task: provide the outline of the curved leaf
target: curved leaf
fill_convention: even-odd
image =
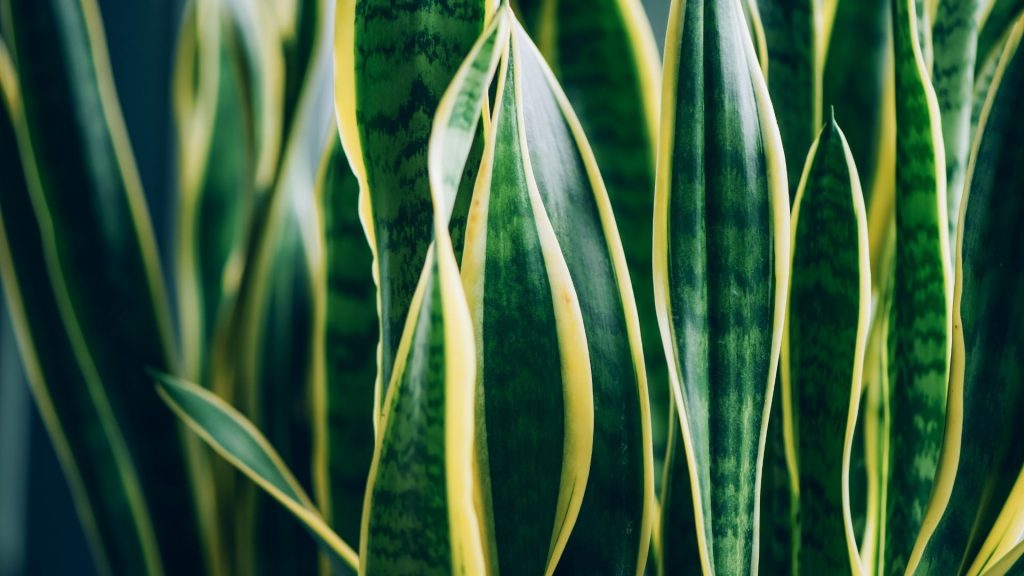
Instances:
[[[161,552],[164,569],[172,573],[200,573],[203,568],[203,556],[189,476],[187,453],[176,423],[146,384],[145,367],[170,368],[175,360],[170,319],[152,229],[113,84],[100,17],[95,1],[38,0],[5,0],[2,4],[4,37],[10,40],[24,107],[16,128],[23,158],[35,165],[28,183],[41,238],[44,257],[62,320],[68,329],[78,358],[91,357],[136,466]]]
[[[660,345],[651,278],[651,230],[657,134],[657,99],[660,76],[658,55],[650,25],[638,0],[562,0],[545,4],[538,0],[518,0],[515,7],[524,14],[523,23],[562,86],[591,146],[605,184],[620,233],[640,318],[654,422],[654,452],[659,462],[664,455],[669,397],[667,369]]]
[[[346,541],[359,542],[363,501],[374,448],[373,399],[376,376],[375,350],[379,331],[376,310],[376,291],[371,277],[372,255],[358,217],[358,184],[351,170],[336,131],[323,157],[318,194],[323,223],[323,241],[326,267],[321,276],[317,292],[321,317],[315,334],[319,367],[313,395],[315,445],[314,480],[318,504],[331,524]]]
[[[343,142],[360,184],[362,219],[374,253],[374,277],[378,284],[378,307],[381,319],[377,400],[378,407],[385,396],[402,331],[432,233],[431,206],[427,169],[427,144],[437,104],[461,62],[482,31],[489,0],[428,0],[417,2],[395,2],[391,0],[343,0],[338,4],[335,41],[336,101]],[[451,226],[461,231],[465,215],[455,213]],[[462,235],[456,229],[452,240],[457,242]],[[407,56],[411,50],[420,55],[414,59]]]
[[[29,385],[72,492],[79,517],[91,545],[95,562],[103,570],[114,573],[160,574],[163,568],[150,514],[144,500],[139,475],[111,405],[111,401],[88,352],[74,342],[64,324],[59,307],[59,293],[51,284],[41,229],[35,216],[28,179],[38,178],[30,149],[22,161],[14,126],[21,121],[23,109],[15,72],[5,45],[0,41],[0,169],[6,180],[0,191],[0,277]]]
[[[938,460],[946,405],[946,388],[949,371],[951,292],[948,251],[945,177],[939,112],[922,53],[917,43],[918,25],[912,0],[898,0],[893,6],[896,83],[896,155],[894,291],[889,331],[889,426],[888,453],[883,480],[887,485],[879,552],[879,573],[899,574],[904,572],[931,493]]]
[[[453,82],[439,104],[430,141],[428,165],[434,203],[435,241],[428,251],[426,263],[411,308],[384,403],[363,516],[362,569],[364,574],[484,574],[484,551],[475,501],[481,490],[475,467],[476,350],[469,313],[447,226],[481,115],[481,109],[510,30],[506,17],[499,16],[492,21],[454,77]]]
[[[812,574],[863,572],[857,549],[850,506],[850,466],[853,437],[861,395],[861,383],[870,316],[871,285],[866,216],[859,179],[846,139],[834,118],[826,124],[810,151],[793,209],[793,246],[792,283],[781,365],[784,426],[797,522],[794,556],[797,571]]]
[[[694,477],[693,496],[703,572],[743,573],[757,571],[759,493],[764,444],[780,349],[789,271],[789,206],[782,146],[768,94],[739,5],[732,0],[686,1],[673,1],[666,46],[661,139],[656,197],[654,257],[656,304],[684,441]],[[686,513],[666,508],[662,514]]]
[[[983,12],[979,18],[979,26],[980,30],[977,41],[977,62],[979,66],[985,61],[992,57],[997,58],[1006,39],[1010,34],[1015,22],[1024,11],[1024,3],[1020,0],[990,0],[981,6]]]
[[[1024,206],[1020,195],[1003,193],[1020,188],[1022,182],[1021,125],[1017,120],[1024,87],[1024,59],[1016,48],[1023,28],[1017,25],[993,83],[999,88],[990,94],[971,161],[959,228],[954,306],[953,355],[949,392],[949,407],[939,473],[925,524],[914,551],[919,563],[910,563],[923,573],[961,573],[975,561],[1024,463],[1024,447],[1016,439],[1019,415],[1024,407],[1024,380],[1017,360],[1022,344],[1020,293],[1024,286],[1019,263],[1024,244],[1019,223]]]
[[[167,375],[154,373],[160,397],[185,424],[217,453],[244,474],[289,511],[306,529],[339,566],[357,567],[359,560],[356,553],[329,528],[296,479],[267,440],[243,415],[212,393],[198,386]]]

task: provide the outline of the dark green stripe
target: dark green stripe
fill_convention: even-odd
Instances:
[[[366,181],[371,197],[380,281],[382,357],[381,381],[386,389],[409,305],[433,230],[431,198],[427,174],[427,149],[431,126],[437,104],[463,59],[482,30],[485,4],[482,0],[368,0],[356,3],[355,28],[356,103]],[[475,167],[480,163],[474,159],[466,165]]]
[[[896,64],[896,191],[895,202],[896,236],[894,294],[889,335],[890,361],[889,389],[890,417],[888,496],[885,513],[884,574],[900,574],[904,571],[927,506],[937,465],[944,423],[950,335],[949,310],[945,284],[948,264],[944,261],[941,231],[948,224],[940,218],[938,184],[943,175],[937,173],[936,158],[941,153],[931,131],[933,117],[926,95],[928,79],[921,76],[913,54],[909,0],[901,0],[893,3],[894,40]]]
[[[391,403],[383,408],[385,415],[370,501],[364,569],[366,574],[404,574],[443,575],[453,573],[446,482],[445,401],[446,387],[444,321],[441,289],[436,258],[422,281],[426,283],[426,292],[416,318],[405,366],[391,394]]]
[[[572,278],[581,307],[593,379],[595,431],[591,469],[581,513],[559,568],[560,573],[636,574],[645,501],[644,438],[637,375],[632,356],[623,301],[597,204],[596,191],[592,188],[581,153],[547,79],[522,30],[517,36],[523,81],[525,128],[531,163],[540,194]]]
[[[853,376],[862,359],[855,354],[860,342],[861,290],[861,255],[868,247],[860,245],[859,219],[867,229],[863,214],[858,214],[854,198],[855,171],[847,162],[842,133],[833,119],[825,125],[810,163],[806,182],[794,210],[799,214],[794,237],[792,279],[788,322],[788,368],[791,405],[787,420],[791,420],[797,459],[799,494],[796,503],[799,539],[795,544],[799,572],[810,574],[837,574],[851,571],[844,520],[843,465],[851,395],[859,395],[860,381]]]
[[[1024,444],[1019,441],[1020,414],[1024,413],[1024,377],[1019,360],[1024,350],[1024,271],[1019,264],[1024,256],[1024,228],[1019,224],[1024,216],[1024,196],[1007,192],[1024,189],[1024,147],[1019,145],[1024,135],[1024,125],[1019,120],[1024,92],[1024,57],[1017,51],[1007,67],[991,109],[978,150],[964,218],[961,251],[957,257],[962,264],[958,327],[963,330],[964,352],[959,361],[963,363],[963,430],[949,430],[950,434],[961,433],[960,457],[950,500],[922,558],[918,573],[950,574],[960,572],[970,565],[998,515],[1024,463]]]
[[[495,149],[487,219],[482,314],[482,347],[479,364],[482,374],[483,414],[486,430],[486,447],[490,481],[491,518],[499,570],[504,573],[543,574],[547,565],[560,485],[565,430],[562,367],[551,288],[529,195],[520,138],[515,97],[515,67],[521,61],[509,59],[505,89],[497,105],[498,119],[494,126]]]
[[[739,6],[731,0],[686,1],[677,94],[669,213],[658,217],[668,218],[669,296],[682,386],[703,502],[705,535],[716,572],[741,573],[752,569],[757,499],[755,480],[759,463],[758,447],[771,363],[771,342],[774,329],[774,295],[773,242],[768,181],[757,106],[743,43],[747,41]]]

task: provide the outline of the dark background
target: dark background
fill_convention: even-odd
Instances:
[[[39,575],[93,576],[96,572],[67,487],[57,460],[24,381],[6,310],[0,301],[0,576]],[[117,89],[158,238],[165,275],[168,279],[174,208],[173,131],[171,123],[170,84],[175,39],[184,0],[99,0],[105,27]],[[670,0],[644,0],[660,50]]]

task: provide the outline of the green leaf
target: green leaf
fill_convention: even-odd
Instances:
[[[917,42],[918,25],[912,0],[899,0],[893,4],[896,87],[896,155],[894,289],[888,337],[889,374],[888,383],[889,428],[883,480],[887,485],[882,505],[885,512],[881,526],[878,573],[895,574],[904,572],[931,493],[943,431],[951,336],[951,283],[944,159],[939,111],[922,52]]]
[[[1,5],[4,36],[10,43],[21,90],[23,113],[16,124],[17,138],[29,172],[29,191],[40,232],[42,253],[60,314],[80,362],[90,359],[108,399],[136,467],[166,572],[194,574],[203,570],[203,556],[187,464],[189,460],[176,423],[146,383],[145,367],[169,369],[175,360],[169,310],[163,286],[154,237],[113,84],[100,16],[94,0],[5,0]],[[87,432],[76,426],[68,435]],[[26,310],[26,317],[39,312]]]
[[[79,517],[91,545],[96,565],[109,573],[161,574],[162,566],[153,524],[143,496],[138,470],[128,450],[123,431],[114,416],[111,400],[88,352],[67,331],[59,309],[60,288],[51,285],[42,233],[35,216],[28,179],[38,179],[30,149],[22,162],[15,130],[24,110],[13,64],[4,43],[0,41],[0,168],[6,179],[0,190],[0,277],[29,385],[72,492]]]
[[[659,533],[662,544],[657,557],[657,575],[662,576],[677,574],[697,574],[701,572],[701,559],[698,544],[698,537],[694,510],[692,505],[693,499],[692,473],[686,453],[678,417],[673,404],[670,405],[669,434],[660,502],[662,512],[659,518]]]
[[[669,396],[667,368],[660,344],[651,277],[651,246],[655,158],[657,142],[657,101],[660,76],[658,55],[650,25],[638,0],[563,0],[545,3],[538,0],[519,0],[515,6],[524,14],[523,23],[563,87],[591,145],[609,196],[621,237],[639,313],[654,423],[654,453],[659,463],[665,453]],[[531,13],[543,16],[540,20],[532,18]]]
[[[955,238],[960,199],[962,195],[971,137],[971,117],[978,34],[978,23],[979,13],[984,7],[983,0],[939,0],[933,29],[934,63],[931,80],[934,87],[941,116],[945,157],[947,196],[948,234],[952,249]]]
[[[509,35],[509,23],[504,11],[492,21],[461,66],[439,104],[430,141],[428,163],[434,206],[434,243],[428,251],[426,263],[411,308],[384,403],[363,518],[362,574],[484,574],[485,558],[475,499],[482,492],[475,466],[477,370],[476,349],[469,312],[448,230],[449,220],[480,118],[482,106]]]
[[[793,249],[791,293],[782,356],[782,409],[796,520],[794,545],[795,571],[811,574],[862,572],[850,508],[850,466],[853,437],[861,396],[861,383],[870,316],[871,287],[866,214],[860,184],[853,157],[844,136],[834,118],[827,123],[809,152],[793,210]]]
[[[874,189],[878,184],[882,149],[885,90],[891,71],[891,9],[889,0],[848,0],[839,2],[828,43],[823,76],[823,105],[834,109],[837,120],[842,124],[862,180],[865,203],[871,208]]]
[[[164,374],[154,373],[159,396],[183,422],[218,454],[239,470],[290,512],[310,533],[338,566],[357,567],[359,560],[354,551],[329,528],[305,492],[274,449],[254,425],[236,410],[212,393],[198,386]]]
[[[766,429],[777,369],[789,275],[789,205],[782,145],[766,86],[738,3],[728,0],[673,2],[666,44],[661,139],[655,209],[654,264],[656,301],[684,443],[695,476],[693,492],[701,562],[704,572],[743,573],[757,570],[759,489]],[[663,550],[674,545],[665,540]]]
[[[977,62],[979,66],[990,58],[998,59],[1002,46],[1010,34],[1014,24],[1024,10],[1024,0],[990,0],[980,5],[981,13],[979,17],[979,32],[977,42]]]
[[[758,564],[760,572],[766,574],[793,574],[795,542],[794,541],[796,524],[793,517],[794,505],[790,475],[786,460],[786,446],[783,431],[782,397],[781,393],[774,395],[765,444],[765,452],[763,460],[760,502],[761,508],[760,514],[759,535],[760,540]],[[781,385],[777,383],[775,388],[781,390]]]
[[[787,159],[787,173],[793,175],[800,173],[804,159],[822,124],[822,61],[824,36],[821,0],[759,0],[759,9],[768,52],[767,80]],[[789,183],[791,203],[795,195],[798,181],[792,177]]]
[[[1024,248],[1019,222],[1024,209],[1021,195],[1004,193],[1019,188],[1024,181],[1019,114],[1024,85],[1024,59],[1017,48],[1023,27],[1016,26],[993,82],[998,88],[990,94],[971,161],[958,232],[953,328],[953,354],[949,393],[949,408],[942,454],[935,492],[910,566],[924,573],[963,573],[976,559],[985,560],[983,541],[992,528],[1024,464],[1024,446],[1016,441],[1020,414],[1024,406],[1024,379],[1017,359],[1022,346],[1020,295],[1024,282],[1018,263]]]
[[[317,500],[331,524],[346,541],[358,542],[365,489],[374,447],[374,392],[376,377],[376,346],[379,331],[376,310],[376,290],[371,276],[372,256],[365,234],[358,218],[358,183],[353,175],[336,132],[325,152],[318,189],[323,231],[324,257],[326,264],[317,292],[322,310],[322,325],[316,330],[317,352],[322,369],[315,382],[313,401],[316,441],[314,472]]]
[[[427,172],[427,144],[437,104],[456,70],[483,29],[488,0],[396,2],[389,0],[344,0],[338,5],[335,44],[336,76],[336,102],[343,140],[362,190],[361,211],[374,254],[374,277],[378,283],[381,324],[377,401],[378,409],[385,395],[400,338],[432,233],[431,204]],[[452,228],[462,229],[465,213],[453,215]],[[453,241],[458,242],[461,234],[453,229]],[[420,55],[411,59],[408,52],[414,51]]]

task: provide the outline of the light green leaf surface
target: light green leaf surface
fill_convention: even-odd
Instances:
[[[922,52],[917,43],[918,28],[912,0],[899,0],[893,4],[896,87],[896,135],[895,241],[892,313],[889,326],[888,451],[883,480],[887,485],[882,505],[885,511],[881,526],[878,574],[903,574],[931,494],[943,431],[950,348],[951,280],[946,205],[945,170],[939,110]]]
[[[656,301],[684,443],[690,460],[701,563],[705,573],[744,573],[757,571],[759,491],[766,430],[777,369],[789,275],[789,208],[785,164],[781,141],[768,93],[739,4],[731,0],[689,1],[673,1],[666,46],[655,220],[654,264]],[[663,514],[688,514],[686,500],[674,500],[682,506],[663,509]],[[669,550],[674,544],[666,540],[661,548]]]

